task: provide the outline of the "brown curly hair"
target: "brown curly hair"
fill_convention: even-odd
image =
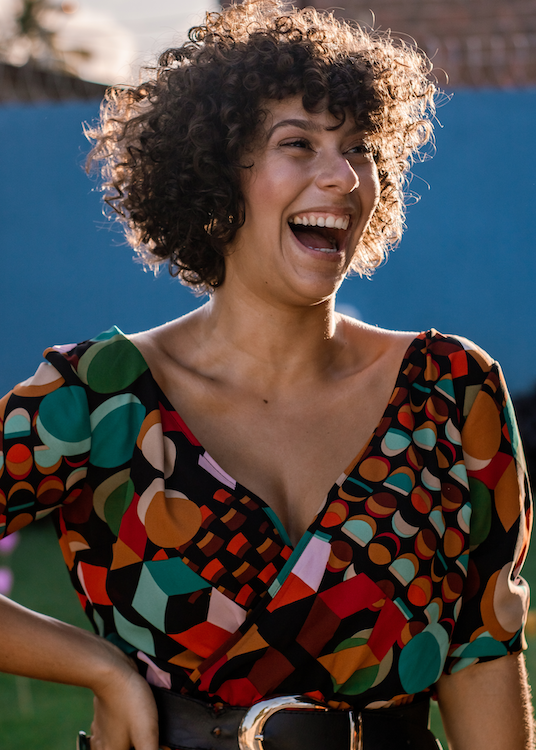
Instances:
[[[385,33],[372,32],[310,8],[285,12],[282,0],[250,0],[207,15],[203,25],[190,29],[186,44],[163,52],[150,79],[133,88],[111,88],[102,104],[100,122],[86,133],[95,143],[88,157],[88,168],[102,161],[104,200],[124,222],[129,242],[149,265],[168,261],[170,271],[185,283],[204,291],[220,286],[225,278],[225,248],[245,221],[240,176],[249,165],[243,163],[245,153],[258,137],[265,115],[265,102],[301,94],[304,108],[311,113],[326,109],[342,123],[348,115],[365,131],[378,168],[381,190],[380,203],[362,237],[351,268],[367,276],[400,239],[405,222],[404,190],[409,168],[419,149],[431,137],[435,87],[430,79],[431,64],[418,49]]]

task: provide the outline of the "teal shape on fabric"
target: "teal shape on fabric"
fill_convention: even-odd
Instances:
[[[307,530],[302,537],[291,555],[283,567],[281,571],[268,590],[268,594],[273,599],[297,562],[303,551],[309,542],[313,535]]]
[[[441,674],[448,651],[449,642],[447,632],[438,624],[432,624],[413,637],[401,651],[399,661],[399,676],[404,691],[410,694],[420,692],[436,682]]]
[[[141,627],[132,623],[121,615],[117,609],[113,606],[113,615],[114,621],[118,635],[128,644],[130,644],[136,649],[140,650],[149,655],[156,656],[153,636],[147,628]]]
[[[373,665],[357,670],[342,686],[338,687],[337,691],[345,695],[357,695],[362,693],[369,689],[374,683],[379,671],[379,665]]]
[[[394,602],[394,603],[405,616],[408,620],[412,619],[413,615],[413,612],[409,609],[405,603],[401,598],[397,598]]]
[[[470,476],[469,483],[471,497],[472,511],[470,526],[470,547],[474,548],[483,542],[488,536],[491,529],[492,517],[492,501],[490,491],[482,481],[474,478]]]
[[[368,642],[367,639],[359,637],[350,638],[346,639],[336,646],[334,650],[334,653],[359,646],[364,645]]]
[[[455,396],[454,385],[452,379],[448,378],[441,378],[435,386],[436,390],[437,390],[444,394],[448,397],[453,401],[455,401]]]
[[[386,433],[383,439],[386,447],[391,451],[401,452],[409,446],[411,442],[411,437],[399,430],[393,429],[389,429]]]
[[[4,455],[3,451],[0,451],[0,471],[1,471],[4,465]]]
[[[17,438],[29,436],[31,432],[31,424],[28,416],[21,414],[14,414],[6,420],[4,428],[4,436],[6,439],[13,438]]]
[[[96,609],[93,609],[92,616],[93,621],[97,629],[99,635],[104,636],[105,629],[104,625],[104,621]]]
[[[140,429],[146,414],[145,408],[142,404],[132,401],[116,407],[103,417],[93,429],[93,437],[90,457],[91,463],[98,467],[109,468],[120,466],[131,458]]]
[[[445,534],[445,524],[443,515],[441,510],[433,510],[429,515],[430,521],[441,537]]]
[[[374,535],[374,531],[370,524],[367,521],[358,519],[352,519],[345,522],[342,527],[342,531],[351,537],[359,541],[364,546],[368,544]]]
[[[464,554],[459,556],[456,562],[462,569],[466,574],[468,570],[469,556],[468,552]]]
[[[326,542],[331,542],[332,537],[333,536],[325,532],[318,530],[314,532],[314,537]]]
[[[393,489],[398,490],[406,495],[410,493],[413,488],[412,478],[403,472],[390,474],[384,482],[384,486]]]
[[[148,369],[147,364],[138,349],[126,338],[119,336],[110,340],[96,344],[89,348],[80,359],[78,370],[83,379],[95,392],[104,394],[117,392],[126,388],[136,381],[139,376]]]
[[[462,658],[457,661],[451,669],[451,674],[454,674],[469,666],[473,665],[478,660],[475,658],[470,658],[464,659]]]
[[[91,443],[91,430],[88,405],[85,390],[80,386],[70,386],[58,389],[45,396],[41,402],[39,413],[36,424],[38,434],[44,444],[63,455],[79,455],[89,450]]]
[[[450,470],[449,469],[449,474],[453,476],[459,480],[464,486],[468,486],[468,481],[467,470],[465,464],[460,462],[452,466]]]
[[[61,451],[56,448],[46,446],[44,447],[38,447],[34,448],[34,458],[36,463],[43,468],[49,468],[55,465],[62,457]]]
[[[169,597],[164,592],[156,583],[153,577],[145,565],[142,568],[135,594],[132,601],[133,608],[155,627],[162,632],[165,632],[165,617],[166,609]]]
[[[123,332],[115,325],[108,329],[102,332],[90,340],[97,342],[101,341],[105,341],[117,336],[117,335],[124,336]]]
[[[439,619],[441,613],[438,605],[436,602],[432,602],[425,608],[425,613],[431,623],[437,623]]]
[[[167,560],[145,562],[144,566],[148,571],[158,587],[168,596],[187,594],[207,588],[211,588],[211,584],[192,570],[178,556]]]
[[[511,442],[513,455],[517,458],[520,453],[520,436],[517,424],[513,405],[510,397],[508,394],[504,411],[504,414]]]
[[[462,506],[460,511],[463,521],[466,525],[467,528],[470,528],[470,525],[472,513],[472,505],[469,501]]]
[[[106,636],[106,640],[108,640],[116,646],[121,650],[128,655],[134,654],[138,649],[125,641],[116,633],[110,633]]]
[[[10,512],[13,512],[22,510],[26,508],[31,507],[35,505],[35,501],[31,501],[22,504],[16,505],[10,505],[9,508]]]
[[[399,558],[394,560],[392,564],[388,567],[390,571],[396,571],[400,577],[406,584],[413,580],[415,576],[416,572],[415,568],[413,564],[409,559],[405,558]]]
[[[452,653],[453,657],[471,658],[475,658],[491,656],[500,656],[507,655],[508,651],[504,645],[490,636],[480,636],[473,641],[467,644],[461,646]]]
[[[412,384],[412,387],[424,393],[428,393],[432,392],[430,387],[423,386],[416,382]]]
[[[371,487],[364,483],[350,476],[345,480],[347,481],[355,484],[366,490],[367,492],[372,493],[373,491]]]
[[[288,536],[287,532],[279,518],[275,512],[271,507],[267,506],[264,509],[265,514],[269,517],[273,525],[277,530],[283,541],[287,546],[292,546],[291,540]]]
[[[439,561],[442,567],[445,572],[447,571],[447,565],[444,558],[441,553],[437,550],[436,551],[436,557]]]
[[[413,434],[414,441],[421,447],[424,446],[430,449],[434,447],[437,441],[437,437],[435,432],[429,428],[421,428],[414,431]]]
[[[130,477],[126,482],[117,487],[107,498],[104,507],[104,513],[106,522],[115,536],[118,536],[121,523],[124,514],[131,502],[135,491],[134,485]]]

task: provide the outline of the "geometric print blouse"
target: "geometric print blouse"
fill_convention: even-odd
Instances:
[[[82,344],[49,348],[37,373],[0,401],[0,532],[10,533],[53,511],[61,549],[80,601],[95,630],[133,656],[148,682],[215,702],[245,706],[277,694],[304,694],[338,707],[379,707],[403,702],[432,687],[444,671],[451,672],[524,649],[523,626],[528,606],[528,586],[518,575],[527,550],[531,522],[530,495],[514,412],[498,364],[471,342],[432,331],[418,335],[407,350],[390,401],[367,445],[334,483],[323,506],[294,549],[273,509],[220,468],[197,440],[159,388],[139,351],[116,327]]]

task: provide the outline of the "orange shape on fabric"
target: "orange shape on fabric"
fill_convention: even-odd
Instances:
[[[348,681],[353,674],[360,669],[378,665],[379,661],[374,655],[367,643],[357,646],[345,649],[336,653],[323,656],[318,658],[318,662],[330,673],[336,683],[340,685]]]
[[[177,548],[190,541],[200,528],[203,518],[198,506],[186,497],[166,496],[163,491],[157,491],[148,506],[145,518],[145,526],[148,538],[159,547],[170,548]]]
[[[214,493],[213,498],[218,501],[223,503],[227,503],[232,496],[229,492],[223,489],[219,489]]]
[[[290,573],[276,596],[267,606],[267,611],[272,612],[278,609],[312,595],[316,592],[293,573]]]
[[[475,401],[468,416],[462,431],[462,439],[465,452],[470,456],[479,460],[488,460],[493,458],[499,449],[502,435],[500,415],[495,402],[486,392],[481,391]]]
[[[194,626],[185,631],[175,634],[169,634],[169,637],[205,659],[210,656],[229,639],[229,632],[212,623],[206,621]]]
[[[243,534],[240,532],[234,536],[227,545],[226,549],[233,555],[237,555],[245,546],[250,547],[251,545]]]
[[[252,588],[246,583],[241,589],[237,596],[236,595],[235,601],[239,606],[247,607],[253,598],[254,596],[254,592]]]
[[[496,485],[494,496],[496,509],[501,522],[505,530],[509,531],[510,529],[518,519],[522,511],[522,498],[520,494],[517,474],[515,462],[512,460],[509,464]]]
[[[408,598],[411,603],[419,607],[424,607],[430,602],[432,591],[432,583],[430,578],[426,576],[421,576],[423,577],[416,578],[410,585],[408,589]]]
[[[93,565],[88,563],[80,562],[79,564],[82,571],[84,588],[91,602],[95,604],[106,605],[113,605],[106,590],[107,569],[102,567]]]
[[[16,444],[10,448],[6,455],[5,460],[6,468],[11,477],[17,480],[21,480],[26,478],[29,475],[33,465],[33,460],[31,451],[23,444]]]
[[[380,457],[370,457],[363,461],[359,468],[359,473],[364,479],[372,482],[383,481],[388,476],[390,469],[390,463],[386,458]]]
[[[463,350],[458,350],[449,355],[449,359],[451,363],[451,370],[453,379],[459,378],[464,376],[468,374],[467,353]]]
[[[28,513],[20,513],[10,522],[7,528],[7,534],[10,534],[14,532],[19,530],[28,525],[34,520],[32,515]]]
[[[110,569],[114,570],[142,562],[141,557],[119,538],[113,545],[113,560]]]
[[[277,570],[273,563],[269,563],[259,574],[258,577],[262,582],[269,585],[273,580],[277,574]]]

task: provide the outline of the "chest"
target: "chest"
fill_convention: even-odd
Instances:
[[[275,398],[268,394],[262,399],[255,393],[233,390],[220,384],[202,384],[178,378],[173,382],[167,377],[167,396],[202,446],[227,474],[267,503],[279,517],[294,544],[299,540],[321,507],[327,494],[339,477],[359,455],[382,417],[392,392],[397,373],[392,373],[390,377],[351,379],[340,383],[338,388],[317,386]]]

